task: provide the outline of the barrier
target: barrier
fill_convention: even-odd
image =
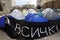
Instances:
[[[58,20],[54,20],[47,22],[30,22],[22,20],[19,21],[14,19],[14,20],[10,18],[9,17],[10,23],[10,25],[6,24],[9,25],[5,27],[8,28],[5,30],[9,30],[6,32],[8,32],[10,37],[16,38],[20,37],[20,35],[26,38],[31,38],[36,39],[44,37],[49,35],[54,34],[58,32],[60,27],[59,28],[60,24],[60,21]]]

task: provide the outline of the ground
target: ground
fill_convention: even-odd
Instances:
[[[14,40],[16,39],[11,39],[4,31],[0,30],[0,40]]]
[[[38,40],[60,40],[60,30],[58,33],[45,37],[40,39],[35,39]]]
[[[43,38],[37,39],[34,40],[60,40],[60,31],[57,33]],[[0,40],[15,40],[17,39],[12,39],[4,32],[0,30]]]

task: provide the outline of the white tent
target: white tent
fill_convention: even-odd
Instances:
[[[26,13],[37,13],[36,10],[32,9],[30,9],[26,11],[28,12]]]
[[[55,20],[60,17],[55,11],[54,13],[54,10],[50,8],[48,8],[42,11],[43,17],[47,18],[49,20]]]
[[[10,14],[8,15],[10,15],[16,19],[19,20],[21,20],[25,18],[22,12],[16,9]]]

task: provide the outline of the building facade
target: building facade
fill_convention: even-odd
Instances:
[[[60,0],[40,0],[40,3],[38,0],[39,5],[43,8],[60,8]]]
[[[3,15],[9,13],[12,8],[11,4],[11,0],[0,0],[0,7],[1,11],[0,9],[0,15]]]

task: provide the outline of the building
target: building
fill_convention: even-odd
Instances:
[[[12,8],[12,1],[10,0],[0,0],[0,15],[1,15],[9,13]],[[14,5],[14,4],[13,3],[13,5]]]
[[[11,3],[12,7],[16,6],[16,1],[15,0],[11,0]]]
[[[43,8],[60,8],[60,0],[40,0],[40,3],[38,0],[38,4]]]

